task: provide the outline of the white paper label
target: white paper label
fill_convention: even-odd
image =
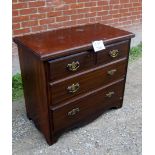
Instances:
[[[92,42],[93,46],[95,52],[101,51],[101,50],[105,49],[105,48],[104,44],[102,40],[98,40],[100,41],[94,41]]]

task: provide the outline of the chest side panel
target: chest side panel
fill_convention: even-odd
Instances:
[[[18,46],[20,62],[21,72],[24,90],[25,103],[27,114],[29,119],[32,119],[39,130],[41,130],[45,136],[48,142],[50,143],[50,129],[49,116],[47,94],[46,85],[46,81],[45,72],[44,63],[37,59],[35,55],[34,55],[26,49],[21,46]]]

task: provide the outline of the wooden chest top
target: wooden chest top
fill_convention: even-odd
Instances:
[[[35,54],[42,60],[46,60],[66,55],[78,53],[81,51],[86,50],[90,48],[92,48],[92,41],[99,40],[103,40],[105,44],[105,45],[116,42],[120,41],[134,37],[134,34],[129,32],[112,27],[96,23],[97,24],[92,24],[75,27],[68,28],[56,30],[45,32],[34,34],[19,37],[15,37],[14,40],[17,44],[20,44],[29,49]]]

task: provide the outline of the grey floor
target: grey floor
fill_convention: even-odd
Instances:
[[[129,65],[128,72],[126,87],[125,92],[124,104],[122,108],[117,110],[112,110],[108,111],[102,115],[97,119],[91,123],[85,126],[63,134],[59,139],[57,143],[51,146],[48,146],[44,138],[40,132],[36,129],[33,123],[26,118],[24,104],[24,100],[22,99],[13,103],[13,154],[16,155],[64,155],[141,155],[142,144],[141,140],[142,140],[141,134],[142,130],[142,109],[141,105],[142,101],[141,94],[142,89],[141,84],[142,80],[141,75],[141,69],[142,65],[141,62],[141,58],[140,58]]]

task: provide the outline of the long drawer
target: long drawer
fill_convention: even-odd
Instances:
[[[92,93],[88,94],[84,97],[76,100],[74,100],[71,102],[69,102],[64,105],[57,106],[51,109],[52,111],[52,115],[54,128],[54,132],[56,132],[65,128],[69,127],[69,126],[74,124],[81,120],[83,120],[88,117],[94,114],[103,108],[109,107],[108,108],[115,106],[114,107],[118,106],[122,103],[124,90],[124,79],[122,79],[116,82],[111,85],[106,85],[108,86],[103,87]]]
[[[54,82],[55,83],[50,83],[50,96],[52,105],[58,104],[59,103],[64,102],[70,99],[75,98],[82,94],[92,91],[100,87],[102,87],[106,84],[110,83],[119,79],[125,76],[126,70],[127,60],[125,59],[121,59],[121,61],[116,62],[109,65],[99,66],[101,67],[96,68],[93,70],[88,71],[66,79]]]

